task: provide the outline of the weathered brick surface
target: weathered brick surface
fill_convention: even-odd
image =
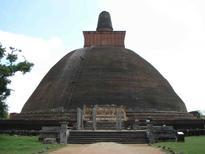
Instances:
[[[114,104],[118,106],[123,105],[130,112],[164,112],[169,111],[182,112],[186,112],[186,108],[182,100],[177,95],[167,81],[154,67],[138,55],[132,51],[121,47],[106,47],[93,47],[80,49],[69,53],[54,66],[44,78],[22,109],[22,113],[40,111],[45,112],[62,110],[63,111],[76,110],[77,107],[83,108],[83,104],[92,105],[100,104],[98,105]]]
[[[89,31],[85,31],[83,32],[84,36],[84,47],[99,46],[107,46],[120,47],[124,47],[124,41],[125,35],[125,31],[117,31],[105,32]]]

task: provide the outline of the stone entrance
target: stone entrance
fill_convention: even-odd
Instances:
[[[83,109],[77,108],[77,129],[83,129],[104,130],[108,129],[115,130],[115,129],[119,130],[123,129],[124,125],[123,124],[127,119],[125,109],[126,108],[122,106],[110,105],[84,105]]]

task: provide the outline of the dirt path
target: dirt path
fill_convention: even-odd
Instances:
[[[49,153],[50,154],[165,154],[165,153],[156,148],[153,147],[145,144],[122,144],[102,142],[103,143],[87,144],[69,144],[65,147],[53,152]]]

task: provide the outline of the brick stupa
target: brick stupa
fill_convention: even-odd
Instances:
[[[84,31],[84,48],[78,49],[68,53],[56,64],[55,64],[45,76],[31,96],[25,104],[20,114],[15,117],[17,119],[51,119],[67,121],[71,120],[75,121],[77,108],[83,109],[85,114],[91,114],[88,109],[92,109],[95,106],[100,106],[100,113],[102,117],[107,115],[109,121],[109,109],[114,109],[119,107],[123,109],[125,120],[162,119],[189,119],[190,117],[183,102],[173,89],[166,79],[148,62],[131,50],[127,49],[124,44],[125,31],[113,31],[111,20],[109,13],[104,10],[99,16],[97,31]]]

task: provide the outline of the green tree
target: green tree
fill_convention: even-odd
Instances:
[[[11,47],[8,49],[7,49],[1,45],[3,44],[0,43],[0,118],[4,118],[7,115],[8,107],[5,101],[7,97],[11,94],[11,89],[8,88],[8,84],[12,83],[10,77],[15,75],[16,72],[21,72],[24,74],[30,71],[33,65],[33,63],[31,63],[24,59],[25,60],[19,61],[18,53],[22,51],[21,50]]]

